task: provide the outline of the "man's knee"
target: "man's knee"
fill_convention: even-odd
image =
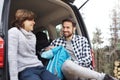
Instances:
[[[67,60],[63,63],[62,70],[65,71],[69,70],[70,66],[71,66],[70,61],[71,60]]]
[[[73,74],[75,66],[74,68],[73,64],[75,63],[70,60],[66,60],[63,64],[62,68],[62,72],[65,73],[69,74]]]

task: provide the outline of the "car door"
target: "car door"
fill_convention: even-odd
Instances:
[[[8,70],[7,57],[8,48],[7,47],[8,43],[7,45],[8,39],[6,38],[8,38],[7,34],[8,28],[8,23],[9,9],[10,1],[8,0],[1,0],[0,5],[0,80],[8,80],[8,77],[5,77],[8,75],[8,71],[6,70]]]

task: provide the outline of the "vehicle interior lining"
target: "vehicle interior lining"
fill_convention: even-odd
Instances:
[[[35,20],[36,24],[35,23],[34,31],[32,31],[36,34],[35,35],[37,35],[37,33],[41,32],[46,31],[49,33],[47,34],[46,32],[49,43],[50,42],[56,38],[59,37],[57,32],[56,27],[57,25],[61,24],[62,20],[69,17],[74,19],[76,21],[77,25],[77,30],[79,30],[77,34],[81,34],[80,31],[80,27],[79,29],[78,24],[74,13],[70,6],[64,2],[60,0],[11,0],[10,10],[9,17],[9,26],[10,26],[9,28],[13,27],[11,26],[10,25],[12,21],[13,21],[15,17],[14,16],[17,9],[27,9],[33,11],[36,15],[37,16]],[[42,44],[37,44],[37,46],[40,46],[44,44]],[[36,42],[38,43],[41,41],[37,38],[38,41]],[[46,43],[48,42],[44,42],[43,41],[41,42]],[[39,36],[35,36],[37,37]]]
[[[37,15],[35,27],[34,32],[36,33],[45,29],[47,29],[49,33],[49,36],[53,39],[57,38],[56,32],[55,32],[56,30],[55,29],[56,25],[60,24],[63,19],[70,17],[74,19],[75,19],[75,20],[77,24],[77,21],[74,14],[72,9],[67,4],[60,0],[11,0],[10,12],[9,19],[9,25],[12,21],[13,20],[14,20],[15,11],[18,9],[27,9],[32,11]],[[77,30],[79,30],[78,32],[80,32],[77,34],[81,34],[80,31],[79,26],[78,28],[77,26]],[[9,29],[11,27],[10,25]],[[78,24],[76,25],[78,26]]]

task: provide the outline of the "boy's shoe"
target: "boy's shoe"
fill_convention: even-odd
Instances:
[[[119,80],[115,78],[107,74],[106,74],[103,80]]]

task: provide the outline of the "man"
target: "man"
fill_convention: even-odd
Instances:
[[[92,58],[90,51],[90,47],[86,38],[82,36],[76,35],[74,34],[76,29],[76,23],[71,19],[64,19],[62,22],[62,32],[63,36],[59,38],[52,41],[51,46],[49,46],[49,49],[53,47],[54,45],[54,47],[62,45],[62,46],[66,48],[71,57],[68,61],[67,59],[63,64],[62,69],[62,71],[65,76],[67,80],[79,80],[81,78],[93,79],[100,80],[116,80],[114,79],[110,76],[106,74],[102,73],[99,73],[93,70],[90,69],[93,69],[92,64],[91,66]]]

